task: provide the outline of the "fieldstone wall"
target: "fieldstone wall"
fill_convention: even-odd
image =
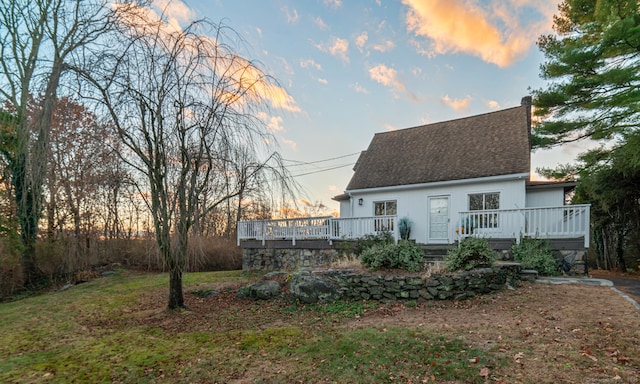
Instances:
[[[337,249],[328,248],[324,249],[292,248],[279,249],[275,248],[243,248],[242,267],[243,271],[262,271],[266,272],[275,271],[291,271],[305,267],[313,267],[326,266],[338,260],[341,254]]]
[[[360,300],[461,300],[481,294],[485,294],[502,289],[507,285],[515,286],[520,279],[521,267],[519,263],[499,263],[490,268],[482,268],[450,274],[434,274],[427,278],[419,276],[404,275],[383,275],[363,273],[346,270],[313,271],[315,275],[320,275],[334,283],[344,298]]]

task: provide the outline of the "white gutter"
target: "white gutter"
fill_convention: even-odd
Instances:
[[[403,190],[408,190],[428,188],[447,186],[492,182],[527,179],[530,177],[530,173],[521,173],[517,174],[512,174],[486,177],[466,179],[441,181],[428,183],[424,183],[392,186],[359,189],[344,191],[351,197],[351,193],[361,193],[384,192]]]

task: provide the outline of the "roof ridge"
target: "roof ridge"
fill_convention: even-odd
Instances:
[[[374,136],[381,135],[390,134],[394,132],[404,131],[414,129],[423,128],[429,126],[460,121],[471,119],[475,119],[479,117],[493,114],[502,113],[515,109],[522,108],[526,108],[526,106],[521,105],[495,111],[491,111],[479,114],[456,118],[450,120],[446,120],[414,126],[388,131],[378,132],[374,134]]]

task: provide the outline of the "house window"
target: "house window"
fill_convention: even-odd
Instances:
[[[397,203],[394,199],[390,201],[383,201],[374,203],[374,215],[378,216],[397,215]]]
[[[497,191],[492,193],[487,193],[469,194],[469,211],[495,210],[499,209],[500,194]],[[479,213],[477,214],[471,214],[467,225],[470,229],[498,228],[498,213]]]
[[[374,216],[395,216],[397,213],[397,203],[394,199],[389,201],[374,202]],[[379,218],[374,221],[374,231],[394,231],[394,220],[391,218]]]

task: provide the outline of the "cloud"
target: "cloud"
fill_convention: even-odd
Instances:
[[[412,93],[406,89],[406,87],[402,81],[398,77],[397,72],[394,68],[390,68],[383,64],[380,64],[376,66],[369,69],[369,74],[371,79],[379,83],[391,88],[395,91],[399,93],[405,93],[411,100],[418,101],[416,96]]]
[[[320,71],[322,70],[322,68],[320,64],[315,62],[313,59],[305,59],[300,61],[300,67],[305,68],[313,67],[314,68]]]
[[[296,9],[294,9],[290,11],[288,7],[286,6],[280,9],[285,14],[287,21],[287,23],[291,24],[295,24],[299,21],[299,17],[298,13]]]
[[[333,55],[339,57],[344,61],[348,62],[349,60],[347,55],[348,49],[349,44],[347,40],[338,38],[335,38],[332,45],[329,48],[329,52]]]
[[[261,72],[247,60],[236,55],[231,62],[227,63],[220,61],[215,65],[221,66],[220,71],[232,74],[235,82],[236,92],[231,92],[229,97],[234,99],[241,95],[241,97],[237,102],[245,102],[245,99],[257,99],[262,98],[268,101],[272,107],[292,112],[301,112],[300,108],[293,97],[282,87],[275,83],[269,81],[263,72]]]
[[[394,131],[398,129],[394,126],[388,123],[386,123],[382,126],[384,126],[385,130],[390,131]]]
[[[291,149],[296,150],[297,150],[297,144],[295,141],[287,139],[283,137],[282,136],[281,140],[284,144],[290,147]]]
[[[363,48],[366,43],[368,39],[368,34],[365,30],[365,32],[362,32],[357,38],[356,36],[355,43],[356,46],[362,53],[363,49]]]
[[[338,192],[339,190],[337,186],[335,185],[329,185],[328,188],[329,191],[334,192]]]
[[[340,8],[342,5],[342,0],[323,0],[323,2],[325,5],[330,7],[334,9]]]
[[[210,70],[224,74],[229,77],[231,86],[221,90],[214,90],[217,94],[211,96],[220,98],[220,102],[234,104],[243,104],[251,101],[266,100],[272,107],[293,112],[302,112],[292,96],[283,88],[276,83],[271,81],[268,76],[248,60],[239,55],[233,53],[210,61]],[[174,34],[183,32],[179,24],[180,21],[187,21],[195,15],[181,0],[159,0],[154,3],[155,8],[136,6],[121,15],[125,23],[133,30],[139,33],[158,34],[161,39],[167,39],[168,45],[173,44]],[[217,47],[219,43],[214,37],[200,35],[199,41],[207,41],[211,47]],[[118,11],[119,4],[114,5]],[[155,11],[160,9],[161,15]]]
[[[395,46],[394,42],[390,40],[388,40],[381,44],[376,44],[371,47],[375,50],[383,53],[394,48]]]
[[[179,0],[155,0],[154,5],[162,11],[165,15],[167,17],[181,23],[188,22],[194,19],[196,13],[188,7],[185,3]]]
[[[368,94],[369,94],[369,91],[365,88],[356,82],[349,85],[349,87],[359,93]]]
[[[508,66],[525,56],[540,34],[550,30],[553,12],[548,10],[555,7],[554,1],[542,2],[535,0],[491,0],[487,3],[476,0],[401,0],[409,8],[406,15],[406,22],[408,30],[414,33],[416,37],[426,37],[431,44],[427,52],[431,55],[462,52],[479,57],[484,61],[503,67]],[[526,11],[528,18],[519,17]],[[529,16],[537,13],[538,18]]]
[[[349,46],[349,42],[345,39],[338,38],[334,37],[329,45],[316,44],[315,47],[324,52],[330,53],[332,55],[338,57],[345,62],[349,62],[348,51]]]
[[[467,96],[463,99],[452,99],[448,96],[450,95],[445,95],[441,100],[444,104],[452,108],[457,111],[463,110],[467,108],[471,100],[471,96]]]
[[[273,107],[278,108],[292,112],[301,112],[300,108],[293,97],[287,93],[285,89],[281,87],[272,85],[268,85],[265,88],[264,96],[269,100]]]
[[[258,112],[258,118],[267,124],[267,131],[270,133],[281,132],[286,129],[281,125],[283,121],[283,118],[279,116],[270,116],[264,112]]]
[[[173,33],[181,33],[183,30],[180,24],[191,21],[193,13],[185,4],[178,0],[174,1],[160,0],[148,7],[137,4],[133,4],[129,6],[125,4],[113,3],[113,6],[116,11],[125,10],[119,13],[119,18],[130,28],[140,33],[154,34],[159,33],[168,36]]]
[[[328,84],[328,80],[323,78],[318,78],[317,81],[322,84],[326,84],[324,85]]]
[[[322,30],[326,30],[329,29],[328,25],[323,21],[321,17],[320,18],[319,16],[314,19],[314,22],[318,28]]]
[[[500,109],[500,105],[497,101],[491,100],[485,100],[484,102],[487,107],[495,110]]]

